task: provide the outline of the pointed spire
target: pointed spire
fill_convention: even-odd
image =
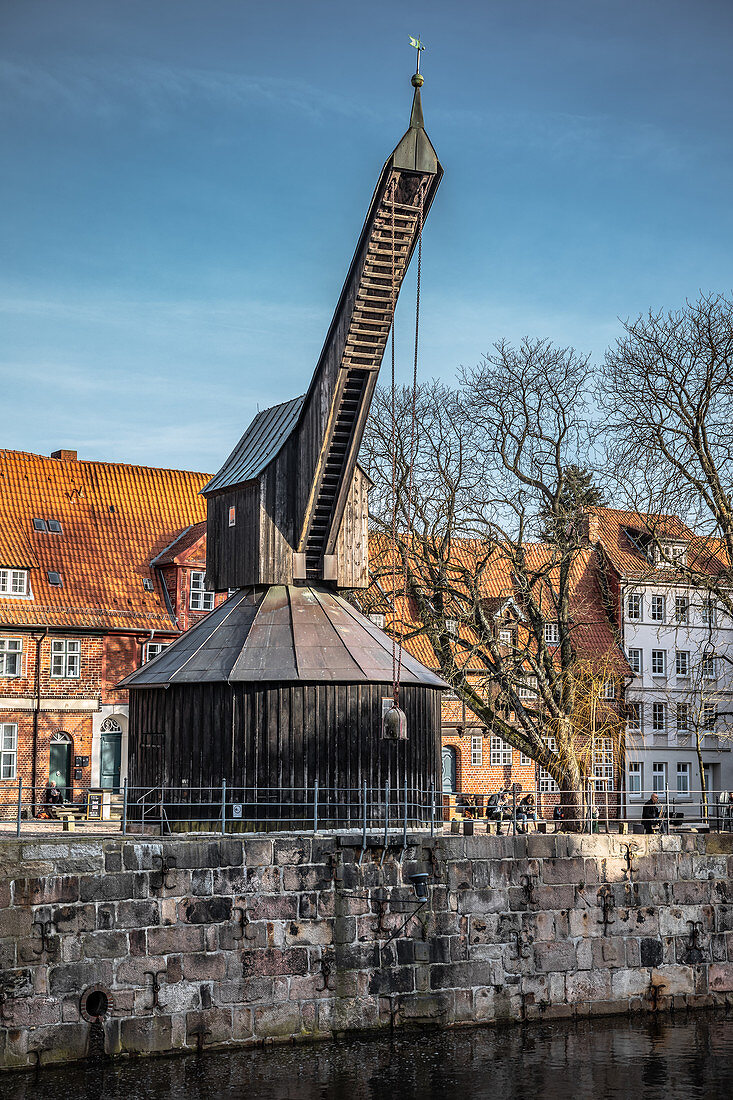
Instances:
[[[441,170],[436,153],[425,131],[421,99],[421,87],[424,82],[422,75],[418,72],[413,76],[411,81],[415,89],[413,99],[409,128],[393,153],[392,162],[395,168],[431,174],[436,174]]]

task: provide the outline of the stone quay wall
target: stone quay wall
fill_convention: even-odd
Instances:
[[[7,1069],[37,1066],[100,1055],[136,1055],[285,1041],[300,1041],[387,1027],[434,1024],[445,1026],[733,1004],[733,835],[688,836],[409,836],[406,851],[373,838],[363,853],[355,836],[277,836],[0,840],[0,1066]],[[428,873],[428,901],[421,909],[409,876]]]

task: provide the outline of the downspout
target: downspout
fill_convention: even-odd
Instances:
[[[31,634],[36,644],[35,665],[35,681],[33,718],[32,753],[31,778],[32,793],[31,797],[33,814],[35,817],[36,805],[37,756],[39,717],[41,706],[41,678],[40,671],[42,642],[48,634],[48,627],[46,627],[41,635]]]

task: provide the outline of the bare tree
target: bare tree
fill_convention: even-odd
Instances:
[[[518,349],[501,342],[475,369],[463,371],[457,391],[433,381],[418,388],[414,416],[409,390],[395,395],[378,390],[366,434],[362,458],[375,485],[370,504],[373,526],[383,534],[372,557],[386,607],[394,594],[399,611],[391,629],[408,637],[419,634],[430,647],[440,671],[470,710],[496,734],[544,767],[555,779],[574,818],[583,816],[582,792],[588,772],[587,745],[579,735],[589,676],[590,647],[584,652],[589,630],[602,620],[615,647],[594,575],[595,559],[583,527],[584,483],[580,460],[587,448],[586,395],[591,373],[587,359],[543,341],[524,341]],[[615,700],[604,701],[617,717],[603,726],[620,730],[620,687]],[[615,676],[626,667],[616,649]]]
[[[674,567],[681,579],[714,595],[733,615],[733,299],[711,294],[687,303],[683,309],[668,313],[654,312],[625,323],[625,334],[606,355],[605,370],[598,383],[598,404],[605,409],[605,431],[610,461],[631,508],[649,515],[648,524],[656,560]],[[708,532],[709,537],[696,540],[684,559],[677,554],[668,514],[677,515]]]

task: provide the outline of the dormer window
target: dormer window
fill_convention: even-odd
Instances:
[[[624,529],[627,538],[636,552],[651,562],[654,556],[653,553],[652,540],[651,536],[643,532],[638,531],[628,528]]]
[[[143,578],[143,587],[145,591],[150,592],[154,592],[154,586],[153,581],[149,578]]]
[[[447,633],[454,636],[458,633],[458,620],[451,618],[445,619],[445,628]]]
[[[661,567],[675,568],[673,567],[686,564],[686,557],[687,547],[685,543],[664,541],[655,549],[655,563]]]
[[[385,626],[385,615],[382,613],[371,613],[368,617],[371,622],[382,630]]]
[[[16,596],[26,596],[28,593],[28,570],[6,569],[0,568],[0,595],[13,597]]]
[[[214,604],[214,592],[205,588],[205,575],[203,571],[192,571],[191,575],[190,598],[190,606],[191,610],[200,611],[212,611]]]
[[[498,630],[497,638],[500,644],[509,647],[513,646],[513,632],[511,628],[502,628]]]

